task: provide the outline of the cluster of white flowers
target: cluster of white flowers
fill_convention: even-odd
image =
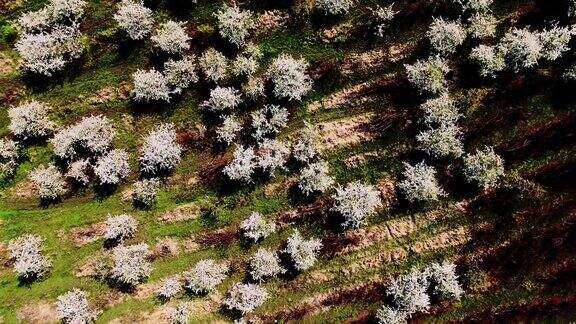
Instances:
[[[434,157],[444,157],[452,155],[452,156],[457,157],[461,156],[463,152],[463,144],[460,138],[461,131],[457,125],[453,124],[443,124],[435,128],[430,128],[421,132],[417,136],[417,140],[419,144],[419,149]]]
[[[282,251],[291,257],[295,270],[303,271],[308,269],[313,266],[317,259],[318,253],[323,245],[319,239],[312,239],[306,240],[303,238],[298,230],[294,230],[294,233],[288,238],[286,248]]]
[[[106,221],[105,231],[104,236],[106,240],[112,240],[122,242],[127,238],[132,237],[135,233],[138,225],[138,221],[135,218],[128,214],[120,214],[122,215],[115,216],[109,215]]]
[[[250,270],[249,272],[252,279],[260,282],[267,278],[276,276],[285,272],[286,270],[281,267],[280,262],[278,255],[274,252],[263,248],[259,248],[257,252],[250,258]]]
[[[267,237],[276,231],[276,226],[274,222],[267,222],[260,213],[256,212],[252,212],[250,216],[241,222],[240,226],[243,236],[252,240],[256,242]]]
[[[34,279],[43,277],[47,272],[51,265],[51,262],[42,255],[42,238],[36,235],[29,235],[31,234],[21,236],[9,242],[8,247],[10,251],[10,256],[14,261],[14,271],[21,277],[25,279]]]
[[[15,142],[9,139],[4,138],[0,138],[0,178],[3,178],[13,174],[17,165],[17,160],[19,156],[17,147]]]
[[[188,304],[184,303],[185,302],[181,302],[175,307],[169,308],[168,312],[167,313],[167,318],[170,324],[188,324],[188,319],[190,315],[189,313],[190,313]]]
[[[264,96],[264,81],[262,78],[258,77],[253,77],[251,76],[242,87],[242,89],[246,97],[250,99],[255,100],[259,98]]]
[[[423,112],[424,116],[423,120],[425,124],[430,125],[445,125],[454,124],[461,116],[456,107],[454,101],[447,92],[442,92],[438,97],[430,99],[423,103],[420,107]]]
[[[151,9],[145,7],[141,1],[127,0],[122,0],[118,5],[118,9],[113,17],[120,29],[124,31],[129,38],[135,40],[142,40],[150,34],[154,24],[154,20]]]
[[[220,35],[231,43],[239,47],[244,45],[250,31],[250,29],[254,27],[254,20],[252,16],[252,12],[248,10],[241,10],[235,5],[231,6],[225,5],[215,13],[214,16],[217,20],[217,24],[219,29]]]
[[[167,123],[158,126],[151,131],[149,133],[141,150],[139,160],[142,172],[149,174],[154,174],[171,171],[174,169],[181,159],[182,148],[176,141],[176,136],[175,125]]]
[[[62,175],[55,166],[51,165],[47,167],[40,165],[35,170],[31,172],[30,177],[34,184],[38,192],[38,194],[41,199],[52,200],[58,198],[66,192],[66,184],[64,179]]]
[[[439,186],[436,179],[436,172],[434,168],[425,164],[423,161],[413,166],[404,162],[405,170],[403,174],[405,179],[398,183],[399,188],[410,202],[417,201],[427,201],[436,200],[441,196],[445,195],[444,191]]]
[[[552,61],[557,59],[562,56],[563,53],[569,50],[569,46],[568,45],[572,37],[576,33],[576,29],[574,26],[566,27],[561,27],[554,25],[553,27],[547,30],[542,31],[539,35],[542,46],[542,50],[541,54],[544,59]]]
[[[160,25],[160,26],[155,32],[151,39],[154,44],[163,51],[169,54],[178,54],[190,48],[189,42],[190,38],[187,33],[183,23],[168,20]]]
[[[250,44],[243,50],[243,53],[238,55],[232,63],[232,74],[236,76],[250,76],[256,72],[258,68],[258,61],[262,54],[257,46]]]
[[[274,60],[267,71],[267,75],[274,85],[273,91],[276,97],[281,98],[285,98],[289,100],[301,100],[303,96],[307,94],[312,88],[313,82],[306,72],[308,65],[307,61],[304,59],[295,59],[287,54],[282,54]]]
[[[460,23],[456,22],[445,21],[443,18],[435,18],[431,24],[427,33],[427,35],[434,51],[440,54],[452,54],[456,52],[457,47],[463,43],[467,36],[467,30]]]
[[[71,160],[81,153],[89,153],[93,155],[98,155],[106,152],[109,148],[116,132],[108,118],[102,115],[85,117],[79,122],[64,128],[57,133],[51,141],[54,147],[54,153],[59,157],[65,160]]]
[[[244,147],[240,145],[235,148],[234,154],[234,159],[223,169],[223,173],[227,175],[229,179],[236,181],[242,181],[247,183],[252,182],[252,176],[255,171],[255,169],[258,165],[258,160],[253,148],[251,147],[244,148]]]
[[[543,47],[538,33],[533,32],[527,29],[521,29],[513,28],[505,34],[501,41],[500,45],[509,66],[516,71],[518,71],[523,68],[528,68],[536,65],[541,56]]]
[[[375,28],[375,34],[380,37],[383,37],[385,31],[388,27],[390,22],[394,18],[397,13],[392,9],[394,4],[393,3],[388,6],[383,7],[378,5],[374,8],[370,9],[372,14],[374,18]]]
[[[321,144],[320,139],[320,135],[318,131],[313,124],[306,121],[302,129],[296,142],[293,146],[293,155],[296,160],[304,163],[308,163],[314,160],[320,156]]]
[[[75,21],[82,17],[87,2],[83,0],[50,0],[47,6],[51,12],[53,19],[57,21],[61,21],[66,20]]]
[[[65,177],[71,179],[80,185],[84,185],[88,184],[89,180],[88,172],[91,166],[91,165],[87,159],[82,159],[77,161],[72,162],[68,167]]]
[[[111,272],[111,278],[122,284],[133,286],[149,276],[152,268],[148,259],[150,255],[149,246],[144,243],[127,246],[121,245],[113,249],[113,257],[114,265]]]
[[[222,87],[218,86],[212,90],[211,90],[209,99],[201,104],[206,107],[210,110],[216,112],[220,112],[235,109],[241,102],[241,96],[240,92],[232,87]]]
[[[249,283],[247,284],[236,283],[229,289],[227,298],[223,302],[227,309],[239,311],[243,315],[253,312],[258,307],[264,303],[268,297],[266,289],[258,285]]]
[[[473,48],[470,55],[470,59],[479,66],[479,72],[481,76],[488,77],[495,77],[497,72],[502,71],[506,66],[504,54],[500,49],[495,47],[481,44],[477,47]]]
[[[316,3],[317,8],[322,9],[325,13],[333,15],[343,14],[347,13],[352,8],[356,1],[354,0],[317,0]]]
[[[208,259],[206,260],[202,260],[197,263],[194,268],[184,273],[184,278],[186,282],[186,288],[192,292],[197,294],[200,293],[207,293],[215,289],[226,277],[226,273],[229,268],[225,265],[216,263],[214,260]]]
[[[286,144],[278,140],[274,139],[265,139],[260,145],[258,152],[258,165],[262,170],[267,172],[270,176],[274,176],[276,170],[281,169],[285,170],[284,165],[290,154],[290,150]]]
[[[576,65],[572,65],[565,70],[562,76],[564,80],[569,81],[576,81]]]
[[[477,150],[476,154],[472,155],[468,154],[464,157],[464,175],[469,181],[477,183],[481,187],[485,189],[496,186],[499,180],[504,174],[504,166],[503,159],[498,155],[494,151],[492,147],[486,147],[483,151]]]
[[[42,31],[59,24],[74,22],[78,21],[83,16],[85,7],[87,2],[83,0],[50,0],[44,7],[37,11],[26,12],[22,14],[16,22],[16,25],[26,33],[30,33]]]
[[[182,285],[179,280],[178,277],[172,277],[164,280],[162,284],[158,290],[157,293],[160,298],[167,300],[172,298],[178,294],[182,289]]]
[[[305,166],[301,169],[299,177],[298,186],[302,193],[308,196],[316,192],[322,193],[331,188],[334,182],[333,178],[329,174],[329,164],[325,161],[320,161],[312,163]]]
[[[478,12],[482,12],[489,11],[493,0],[453,0],[458,3],[462,6],[463,11],[464,10],[468,10]]]
[[[340,187],[336,188],[336,193],[332,196],[333,202],[332,210],[338,213],[344,217],[343,227],[346,228],[350,227],[355,228],[359,227],[365,220],[369,216],[375,212],[377,208],[382,206],[382,204],[379,191],[374,188],[374,186],[363,184],[357,181],[348,184],[343,188]]]
[[[160,184],[158,179],[152,178],[154,179],[146,179],[140,180],[135,182],[133,186],[133,192],[132,196],[133,200],[136,205],[140,205],[146,207],[152,207],[155,203],[157,194]]]
[[[406,324],[406,317],[407,317],[406,313],[400,310],[384,305],[378,309],[376,314],[376,318],[379,324]]]
[[[275,135],[287,126],[289,113],[286,108],[275,105],[265,105],[264,107],[256,111],[251,114],[252,120],[252,126],[254,129],[253,137],[258,141],[262,141],[267,136]]]
[[[425,61],[418,60],[412,65],[405,65],[407,72],[408,80],[422,92],[429,92],[433,94],[445,90],[446,81],[445,76],[451,70],[445,60],[438,56],[434,56]]]
[[[208,48],[202,55],[199,59],[199,65],[205,76],[207,80],[217,83],[222,80],[226,78],[228,73],[228,60],[222,53],[218,51],[213,48]]]
[[[445,298],[452,298],[459,299],[463,293],[463,291],[458,281],[458,277],[456,274],[456,265],[450,262],[445,261],[441,263],[433,263],[426,268],[430,281],[436,294]]]
[[[234,142],[236,138],[238,133],[241,131],[242,127],[236,116],[231,115],[226,117],[225,117],[222,123],[216,130],[216,136],[218,140],[228,145]]]
[[[161,72],[155,69],[151,69],[147,71],[143,70],[137,70],[133,75],[133,79],[134,87],[133,91],[135,100],[140,102],[161,101],[169,102],[172,91],[171,91],[168,78]]]
[[[49,29],[53,21],[52,17],[51,12],[47,6],[37,11],[24,12],[17,20],[14,25],[18,29],[26,33],[34,33],[43,31]]]
[[[15,137],[26,140],[27,139],[43,137],[51,133],[57,125],[48,118],[49,107],[43,103],[34,100],[22,102],[19,106],[13,107],[8,110],[8,115],[10,119],[9,129]]]
[[[164,63],[164,74],[167,82],[173,89],[172,91],[175,93],[181,93],[183,89],[187,88],[190,84],[198,81],[198,77],[196,73],[196,69],[195,56],[186,56],[179,60],[174,60],[170,59]]]
[[[413,269],[408,274],[401,275],[396,278],[391,278],[391,281],[387,289],[387,294],[391,296],[394,303],[398,308],[408,316],[413,313],[428,310],[430,306],[430,299],[427,290],[429,286],[428,277],[426,271],[422,271],[417,269]]]
[[[89,294],[88,293],[77,288],[74,289],[58,297],[56,305],[57,307],[58,317],[62,322],[71,324],[88,323],[93,323],[96,319],[99,313],[99,312],[91,308],[90,307],[87,298]]]
[[[497,19],[492,15],[487,13],[474,13],[468,20],[468,31],[472,37],[477,38],[481,38],[494,36],[496,32],[497,23]]]
[[[129,167],[128,154],[125,150],[117,149],[113,149],[98,159],[94,167],[94,173],[100,185],[117,185],[121,181],[127,177],[130,171]]]

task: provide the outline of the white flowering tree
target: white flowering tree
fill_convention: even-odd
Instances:
[[[274,175],[277,169],[286,170],[285,164],[287,159],[290,155],[290,150],[286,144],[281,141],[274,139],[265,139],[260,145],[258,152],[258,159],[257,163],[260,168],[271,176],[275,176]]]
[[[365,222],[366,217],[374,214],[377,208],[382,206],[379,190],[378,192],[373,185],[366,185],[356,181],[348,184],[344,187],[337,187],[336,192],[332,197],[333,203],[332,210],[342,215],[344,219],[343,226],[345,228],[356,228]]]
[[[425,61],[418,60],[412,65],[405,65],[408,79],[420,92],[427,92],[435,94],[446,89],[446,75],[450,70],[446,60],[438,56],[434,56]]]
[[[14,26],[16,29],[25,33],[32,34],[41,32],[49,30],[54,22],[53,20],[52,13],[48,5],[36,11],[31,11],[22,13],[20,17],[14,22]]]
[[[407,315],[405,312],[391,307],[387,305],[384,305],[376,311],[376,319],[379,324],[406,324]]]
[[[461,116],[461,115],[458,111],[454,101],[447,92],[442,92],[438,97],[429,99],[423,103],[420,107],[422,111],[424,116],[423,120],[425,124],[430,125],[448,125],[456,123]]]
[[[4,138],[0,138],[0,178],[4,178],[13,174],[17,165],[17,161],[19,156],[17,147],[15,142],[9,139]]]
[[[144,243],[127,246],[121,245],[113,249],[113,258],[114,264],[110,275],[112,279],[121,284],[129,286],[134,286],[149,276],[152,269],[151,265],[149,261],[150,253],[148,245]]]
[[[55,134],[51,141],[54,147],[54,153],[60,158],[64,160],[72,160],[82,153],[86,153],[95,156],[108,151],[115,136],[116,132],[109,119],[101,114],[95,116],[85,117],[77,123],[64,128]]]
[[[231,115],[225,117],[221,125],[217,127],[216,132],[216,136],[219,141],[229,145],[235,141],[237,137],[237,134],[241,131],[242,127],[238,119],[235,115]]]
[[[211,292],[226,278],[226,274],[228,271],[228,267],[224,264],[220,264],[210,259],[205,260],[201,260],[190,270],[184,273],[184,277],[186,284],[186,288],[192,292],[198,294]]]
[[[478,12],[485,12],[490,10],[490,7],[493,1],[494,0],[454,0],[455,2],[460,4],[462,7],[463,11],[467,11],[468,10]]]
[[[456,273],[456,264],[447,261],[440,263],[433,263],[426,268],[427,273],[435,294],[445,298],[450,298],[459,299],[463,293],[463,290],[458,281],[458,277]]]
[[[254,27],[254,21],[251,10],[241,10],[237,5],[229,6],[225,4],[213,15],[216,19],[220,35],[234,45],[240,47],[244,45],[250,31],[250,29]]]
[[[265,105],[264,107],[256,111],[251,114],[252,124],[254,131],[253,137],[258,141],[262,141],[267,136],[275,135],[287,126],[289,114],[288,109],[276,105]]]
[[[463,43],[467,36],[467,30],[460,23],[451,21],[446,21],[442,18],[435,18],[431,24],[427,33],[427,37],[429,38],[431,45],[434,51],[442,55],[455,53],[457,47]]]
[[[75,288],[62,295],[58,296],[56,305],[57,309],[58,317],[64,323],[76,324],[83,323],[92,323],[97,319],[99,312],[92,308],[91,308],[87,299],[89,294],[86,292],[77,288]]]
[[[81,185],[86,185],[90,181],[88,172],[92,166],[87,159],[83,159],[72,162],[68,167],[68,169],[65,175],[66,178],[72,179],[75,183]]]
[[[463,144],[460,138],[461,132],[458,126],[454,124],[443,124],[435,128],[430,128],[419,133],[416,138],[419,144],[419,149],[434,157],[440,158],[450,156],[458,157],[462,155],[463,151]]]
[[[276,231],[276,226],[274,222],[267,222],[261,214],[257,212],[252,212],[249,217],[242,221],[239,227],[243,235],[243,236],[256,242],[267,237]]]
[[[468,31],[471,36],[475,38],[480,38],[491,37],[495,35],[498,21],[493,15],[486,13],[474,13],[468,20]]]
[[[323,11],[327,14],[335,15],[344,14],[348,13],[351,8],[356,4],[356,0],[316,0],[316,7]]]
[[[286,248],[282,251],[288,255],[293,263],[294,268],[299,271],[303,271],[308,269],[314,265],[317,259],[318,253],[322,247],[322,242],[318,239],[310,239],[306,240],[303,238],[298,230],[294,230],[293,234],[288,238]]]
[[[207,80],[212,81],[216,83],[224,79],[228,76],[228,60],[222,53],[218,51],[213,48],[209,48],[203,53],[199,59],[199,65]]]
[[[263,79],[259,77],[255,77],[251,76],[242,87],[242,90],[245,96],[250,99],[255,100],[260,98],[264,96],[264,81]]]
[[[171,277],[164,280],[161,285],[157,292],[158,297],[164,300],[169,300],[176,296],[181,290],[182,292],[182,285],[178,277],[174,276],[176,277]]]
[[[109,215],[106,221],[104,237],[107,240],[122,242],[127,238],[132,237],[135,233],[138,225],[138,221],[132,216],[128,214],[122,214],[115,216]]]
[[[141,149],[139,160],[142,172],[149,174],[155,174],[172,171],[180,161],[181,158],[182,148],[176,141],[176,135],[175,126],[172,124],[162,124],[151,130],[145,140],[145,142]]]
[[[170,95],[173,93],[170,86],[169,79],[162,73],[154,69],[146,71],[144,70],[137,70],[133,75],[133,79],[134,87],[133,92],[134,96],[134,100],[140,102],[161,101],[170,102]]]
[[[286,270],[282,268],[280,264],[280,260],[276,252],[271,251],[263,248],[259,248],[257,252],[250,258],[250,268],[249,273],[253,280],[260,282],[267,278],[274,277],[280,274],[285,273]]]
[[[282,54],[274,60],[268,69],[267,76],[272,82],[274,86],[273,92],[275,96],[281,99],[284,98],[290,100],[301,100],[312,88],[313,82],[309,75],[305,72],[309,64],[305,59],[296,59],[286,54]]]
[[[172,307],[168,309],[167,316],[167,318],[170,324],[188,324],[188,320],[190,315],[189,305],[183,302],[180,302],[176,307]]]
[[[198,81],[198,77],[196,73],[196,69],[195,56],[186,56],[179,60],[174,60],[170,59],[164,63],[164,74],[168,84],[170,85],[171,89],[174,93],[180,93],[190,85],[190,83],[194,83]]]
[[[427,273],[414,268],[408,273],[391,279],[391,281],[387,289],[387,293],[392,299],[394,303],[400,311],[406,313],[408,317],[415,312],[427,311],[430,306],[430,299],[427,290],[429,286]]]
[[[51,13],[52,19],[56,22],[63,22],[64,20],[75,21],[79,19],[83,16],[84,12],[87,2],[83,0],[50,0],[47,7]]]
[[[130,171],[129,167],[128,154],[125,150],[117,149],[113,149],[98,159],[94,167],[94,173],[100,185],[117,185],[128,176]]]
[[[479,68],[479,72],[481,76],[488,77],[495,77],[497,72],[504,70],[506,66],[504,53],[498,48],[482,44],[472,49],[470,56],[470,60],[476,64]]]
[[[184,27],[184,23],[168,20],[160,25],[151,38],[152,41],[156,47],[169,54],[179,54],[191,47],[189,43],[190,39]]]
[[[404,179],[397,184],[399,188],[410,202],[419,201],[432,201],[436,200],[440,197],[445,195],[445,193],[438,184],[436,178],[436,172],[434,168],[425,164],[423,161],[413,166],[404,162],[405,170],[403,174]]]
[[[542,45],[542,57],[547,60],[553,61],[561,57],[563,53],[570,49],[568,45],[573,36],[576,32],[576,28],[574,26],[566,27],[567,26],[561,27],[555,24],[553,27],[543,31],[540,34],[540,41]]]
[[[245,48],[242,53],[238,55],[232,63],[232,74],[236,76],[250,76],[256,72],[259,66],[258,61],[262,56],[262,54],[258,46],[252,44],[248,44]]]
[[[47,167],[40,165],[35,170],[31,172],[30,179],[32,180],[40,198],[46,200],[53,200],[58,198],[66,192],[66,184],[62,175],[55,166],[51,165]]]
[[[28,234],[29,235],[24,235],[12,240],[8,244],[8,249],[10,252],[10,256],[14,262],[13,267],[15,272],[23,279],[30,280],[43,277],[48,271],[52,263],[43,255],[42,238],[36,235]]]
[[[234,154],[234,159],[223,169],[223,173],[228,176],[229,179],[236,181],[241,181],[247,183],[252,182],[252,176],[255,171],[255,169],[258,165],[258,160],[253,148],[251,147],[244,148],[244,147],[240,145],[235,148]]]
[[[211,90],[209,99],[203,102],[202,105],[206,107],[211,111],[217,112],[228,111],[233,109],[237,107],[241,102],[241,96],[240,92],[232,87],[222,87],[218,86],[212,90]]]
[[[384,37],[385,32],[388,28],[391,21],[393,20],[397,13],[393,9],[393,4],[386,6],[382,6],[378,5],[374,8],[370,9],[373,17],[373,21],[375,28],[375,35],[379,37]]]
[[[488,146],[483,150],[477,150],[475,155],[467,154],[464,158],[464,176],[471,182],[477,183],[481,188],[486,189],[497,186],[499,180],[504,174],[504,163],[502,158],[494,152],[493,148]]]
[[[331,188],[334,183],[333,178],[329,174],[329,164],[325,161],[320,161],[312,163],[305,166],[301,169],[299,177],[298,186],[301,192],[307,196],[309,196],[314,193],[318,192],[322,193]]]
[[[145,179],[134,182],[133,188],[133,192],[132,196],[134,204],[143,207],[147,208],[151,207],[155,204],[156,200],[157,193],[160,185],[160,181],[155,178],[150,179]]]
[[[314,125],[309,122],[305,122],[304,126],[301,130],[297,140],[293,146],[292,151],[294,158],[298,161],[304,163],[309,163],[316,159],[320,156],[321,146],[321,138],[319,132]]]
[[[118,5],[117,11],[114,15],[113,18],[116,22],[121,30],[132,40],[141,40],[147,37],[151,33],[154,23],[154,19],[152,15],[152,10],[144,6],[141,1],[127,0],[122,0]]]
[[[55,128],[56,124],[49,119],[48,114],[51,108],[44,104],[35,100],[26,101],[17,106],[13,107],[8,110],[8,115],[10,119],[9,129],[15,137],[20,138],[24,140],[43,137],[49,135]]]
[[[227,296],[224,301],[224,304],[228,309],[237,311],[244,315],[251,313],[258,307],[264,303],[268,299],[268,294],[265,288],[255,284],[249,284],[235,283],[230,289]]]
[[[500,43],[500,49],[505,55],[508,66],[513,70],[518,71],[524,68],[529,68],[537,65],[539,59],[542,57],[543,45],[538,33],[533,32],[527,29],[521,29],[513,28],[505,34]]]

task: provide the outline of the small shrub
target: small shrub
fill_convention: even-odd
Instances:
[[[313,239],[305,240],[300,234],[298,230],[294,230],[293,234],[288,238],[286,248],[282,251],[290,256],[296,270],[303,271],[308,269],[313,266],[317,259],[317,255],[322,246],[320,239]]]
[[[156,203],[156,198],[160,183],[157,178],[147,179],[140,180],[135,182],[133,186],[133,193],[132,197],[135,204],[144,207],[151,207]]]
[[[405,65],[408,79],[412,84],[422,92],[428,92],[434,94],[444,90],[446,83],[445,76],[450,70],[446,61],[438,56],[429,58],[427,61],[422,61],[418,60],[414,65]]]
[[[104,236],[106,240],[111,240],[115,241],[122,242],[127,238],[132,237],[135,233],[137,229],[138,222],[135,218],[128,214],[122,214],[117,216],[113,216],[109,215],[106,223],[105,232]]]
[[[505,56],[507,63],[513,70],[518,71],[523,68],[529,68],[535,66],[542,55],[543,46],[540,38],[538,34],[530,31],[527,29],[521,29],[513,28],[505,34],[500,43],[500,47]]]
[[[397,306],[399,310],[405,313],[409,316],[413,313],[427,311],[430,306],[430,300],[427,291],[429,284],[427,274],[419,270],[415,269],[406,274],[398,276],[397,278],[391,278],[391,281],[387,289],[387,294],[391,296],[395,305]]]
[[[167,314],[169,323],[174,324],[186,324],[189,322],[188,319],[190,315],[190,313],[189,308],[187,304],[183,302],[180,302],[177,307],[169,309]]]
[[[88,184],[89,180],[88,171],[91,166],[88,160],[84,159],[73,162],[70,164],[66,173],[65,177],[73,180],[80,185],[84,185]]]
[[[309,64],[303,59],[295,59],[285,54],[282,54],[273,61],[267,72],[268,78],[273,82],[274,86],[273,93],[280,99],[285,98],[289,100],[299,100],[311,90],[313,82],[311,78],[307,75],[306,70]]]
[[[431,201],[436,200],[440,197],[445,195],[444,191],[439,186],[435,177],[436,173],[435,168],[428,166],[423,162],[422,162],[413,166],[404,162],[405,170],[403,174],[404,178],[398,185],[399,188],[410,202],[419,201]]]
[[[449,96],[448,92],[443,92],[438,97],[430,99],[423,103],[420,107],[424,114],[424,123],[428,125],[448,125],[453,124],[462,116],[458,111],[454,102]]]
[[[489,11],[493,0],[455,0],[455,2],[459,3],[464,11],[468,10],[478,12],[482,12]]]
[[[456,52],[457,47],[463,43],[467,36],[467,31],[460,23],[456,22],[445,21],[443,18],[435,18],[429,28],[427,35],[435,52],[442,54],[452,54]]]
[[[278,256],[275,252],[263,248],[259,248],[257,252],[250,258],[250,270],[249,272],[253,280],[260,282],[267,278],[276,276],[285,272],[285,270],[280,265],[280,260]]]
[[[190,84],[198,81],[198,77],[196,73],[196,65],[194,61],[196,57],[192,56],[187,56],[177,61],[170,59],[164,63],[164,74],[168,84],[172,87],[174,93],[181,93],[183,89],[187,88]]]
[[[216,112],[221,112],[226,110],[230,110],[236,108],[241,102],[241,97],[240,92],[232,87],[222,87],[218,86],[210,92],[210,98],[206,101],[201,104],[206,107],[210,110]]]
[[[316,0],[316,6],[327,14],[335,15],[344,14],[348,13],[351,8],[355,5],[356,0]]]
[[[238,133],[242,130],[242,127],[238,120],[236,116],[232,115],[230,116],[226,116],[223,121],[221,126],[216,129],[216,136],[219,141],[229,145],[235,141]]]
[[[249,283],[247,284],[236,283],[229,289],[227,298],[224,301],[224,305],[229,309],[239,311],[243,315],[254,312],[253,311],[258,307],[264,303],[268,297],[267,291],[261,286]]]
[[[42,238],[36,235],[27,234],[19,237],[9,242],[8,247],[10,251],[10,256],[14,261],[13,267],[15,272],[22,278],[29,280],[43,277],[48,271],[52,263],[42,255]]]
[[[118,5],[118,9],[113,18],[117,23],[120,29],[124,31],[129,38],[133,40],[141,40],[148,36],[151,32],[154,24],[154,19],[152,13],[152,11],[144,6],[141,1],[123,0]]]
[[[491,46],[484,45],[480,45],[472,49],[470,56],[471,61],[472,61],[479,66],[479,72],[481,76],[488,77],[495,77],[497,72],[501,71],[506,67],[504,55],[500,50]]]
[[[149,276],[152,268],[148,259],[150,255],[148,244],[142,243],[140,244],[127,246],[121,245],[117,247],[113,250],[113,255],[114,265],[111,272],[111,278],[124,285],[133,286]]]
[[[243,46],[251,28],[254,26],[254,22],[251,11],[247,10],[240,10],[236,5],[230,6],[224,4],[222,8],[217,11],[214,16],[217,20],[217,24],[220,34],[222,37],[238,47]]]
[[[376,318],[379,324],[405,324],[406,322],[407,314],[403,311],[392,308],[384,304],[376,313]]]
[[[125,150],[115,149],[109,152],[105,155],[99,158],[94,167],[94,173],[98,180],[99,184],[104,185],[116,185],[128,176],[130,171],[129,167],[128,154]]]
[[[223,54],[212,48],[207,49],[199,59],[199,65],[203,72],[207,80],[217,83],[227,77],[228,69],[228,60]]]
[[[456,265],[446,261],[440,264],[438,263],[432,263],[426,270],[434,289],[434,293],[445,298],[452,298],[459,299],[463,293],[463,291],[458,281],[458,277],[456,274]]]
[[[246,219],[241,222],[240,226],[243,236],[256,242],[267,237],[276,231],[276,226],[274,222],[267,222],[260,213],[256,212],[252,212],[250,216]]]
[[[472,37],[477,38],[493,37],[496,34],[497,20],[493,15],[485,13],[476,13],[469,18],[468,23],[468,31]]]
[[[227,165],[223,170],[223,173],[227,175],[229,179],[237,181],[242,181],[248,183],[252,182],[252,176],[258,164],[258,160],[253,148],[251,147],[244,148],[242,145],[236,147],[234,154],[234,158],[232,162]]]
[[[450,156],[458,157],[462,155],[463,151],[463,144],[460,138],[461,132],[458,126],[451,124],[444,124],[436,128],[430,128],[427,130],[420,132],[417,136],[417,140],[419,144],[419,149],[434,157],[440,158]]]
[[[293,146],[293,155],[296,160],[303,163],[308,163],[316,159],[320,156],[321,147],[320,142],[320,135],[314,125],[306,121],[301,131],[297,140],[297,141]]]
[[[20,138],[24,140],[43,137],[49,135],[54,129],[56,125],[49,119],[47,114],[51,110],[48,106],[35,100],[31,100],[22,103],[18,106],[10,108],[8,111],[8,115],[10,119],[9,129],[15,137]]]
[[[99,155],[105,152],[110,148],[112,140],[115,136],[116,132],[108,118],[102,115],[95,115],[97,116],[84,117],[80,122],[62,129],[52,138],[51,142],[54,147],[54,153],[60,158],[66,160],[70,160],[76,157],[82,153],[88,153],[91,155]]]
[[[133,92],[134,96],[134,100],[139,102],[162,101],[169,102],[172,92],[170,88],[169,79],[164,74],[154,69],[146,71],[142,70],[137,70],[133,75],[134,88]]]
[[[171,299],[179,293],[182,289],[182,285],[177,277],[170,277],[172,278],[165,279],[160,287],[157,292],[158,296],[162,299],[167,300]]]
[[[275,135],[287,126],[289,113],[287,109],[276,105],[266,105],[261,109],[255,111],[251,114],[252,120],[252,126],[254,129],[253,137],[258,141],[262,141],[267,136]]]
[[[344,217],[343,227],[347,228],[351,227],[356,228],[365,222],[366,217],[373,215],[377,208],[383,206],[380,197],[380,192],[370,185],[366,185],[356,181],[348,184],[345,188],[340,187],[336,188],[336,193],[332,196],[333,202],[332,210],[340,214]]]
[[[173,124],[162,124],[150,131],[141,150],[139,160],[142,172],[149,174],[157,174],[172,171],[178,164],[181,158],[182,148],[176,141],[176,132]]]
[[[0,179],[9,176],[13,174],[17,165],[17,161],[19,156],[17,147],[15,142],[11,140],[4,138],[0,138]]]
[[[74,324],[83,323],[91,323],[95,321],[99,313],[99,312],[91,308],[90,307],[87,298],[89,294],[86,292],[76,288],[58,297],[56,305],[57,307],[58,317],[62,322]]]
[[[374,22],[375,28],[375,34],[379,37],[383,37],[386,30],[389,26],[390,23],[393,19],[397,13],[392,8],[394,4],[390,4],[389,6],[385,6],[383,7],[378,5],[374,8],[370,10],[372,14]]]
[[[329,174],[329,166],[327,162],[323,161],[318,161],[310,164],[302,168],[301,173],[300,171],[298,186],[302,193],[308,196],[316,192],[322,193],[331,188],[334,182],[333,178]]]
[[[232,74],[235,76],[250,76],[256,72],[258,68],[258,62],[256,58],[244,55],[238,55],[232,63]]]
[[[38,194],[41,199],[52,200],[57,199],[66,192],[66,184],[62,176],[55,166],[51,165],[47,167],[40,165],[30,174],[30,178],[33,182],[38,192]]]
[[[214,290],[226,277],[226,272],[228,271],[228,267],[223,264],[218,264],[213,260],[209,259],[207,260],[202,260],[197,263],[194,268],[184,273],[184,277],[186,282],[186,288],[196,294],[203,293],[207,293]]]
[[[576,28],[572,26],[568,27],[559,27],[555,24],[553,27],[540,33],[540,41],[542,45],[542,50],[541,54],[544,59],[552,61],[557,59],[561,57],[563,53],[570,49],[568,45],[572,37],[576,31]]]
[[[491,187],[495,187],[498,183],[499,179],[504,175],[504,166],[503,159],[494,152],[493,148],[489,147],[485,147],[484,151],[477,150],[476,154],[474,155],[467,154],[464,158],[464,175],[470,182],[474,182],[484,189],[487,189]]]
[[[266,172],[273,177],[277,169],[287,170],[284,165],[290,154],[290,149],[282,142],[278,140],[274,139],[266,139],[260,144],[260,148],[258,151],[258,159],[257,164]]]
[[[242,89],[246,97],[250,99],[255,100],[259,98],[264,96],[264,82],[262,78],[256,77],[251,77],[253,76],[249,77],[245,84],[243,85]]]
[[[159,48],[163,51],[169,54],[178,54],[190,48],[189,42],[190,38],[187,34],[183,23],[176,22],[171,20],[168,20],[160,25],[151,39],[155,46]]]

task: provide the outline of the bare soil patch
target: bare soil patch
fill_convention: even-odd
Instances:
[[[70,232],[73,241],[76,246],[82,246],[94,242],[103,237],[105,230],[106,226],[104,222],[92,224],[86,227],[76,228],[71,230]]]
[[[201,214],[201,210],[199,206],[195,203],[191,203],[176,208],[172,210],[166,212],[158,216],[159,220],[166,223],[171,223],[181,221],[189,220],[198,218]]]
[[[39,301],[39,302],[27,305],[20,309],[18,314],[18,318],[23,322],[28,323],[38,324],[55,323],[59,322],[56,308],[54,304],[43,301]]]
[[[348,145],[365,141],[372,139],[375,135],[371,127],[371,123],[374,117],[374,113],[367,113],[342,120],[327,122],[317,125],[322,132],[323,147],[326,149],[330,149],[339,146]]]

